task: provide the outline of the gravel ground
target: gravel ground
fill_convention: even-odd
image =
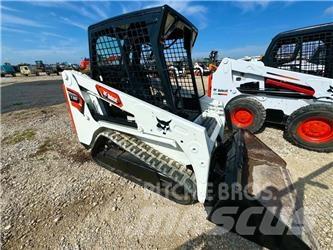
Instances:
[[[78,143],[70,128],[67,112],[64,103],[52,106],[8,112],[2,115],[1,130],[1,141],[2,145],[1,158],[1,241],[3,249],[32,248],[63,248],[67,249],[98,248],[145,248],[158,249],[162,248],[199,249],[262,249],[261,247],[232,233],[216,234],[216,227],[205,219],[206,215],[203,206],[199,204],[188,206],[178,205],[100,167],[93,163],[88,152]],[[283,139],[281,130],[267,127],[258,137],[271,147],[288,163],[288,167],[305,209],[305,214],[309,214],[314,235],[321,249],[329,249],[333,247],[333,200],[332,195],[333,173],[333,154],[317,153],[308,151],[295,147]]]

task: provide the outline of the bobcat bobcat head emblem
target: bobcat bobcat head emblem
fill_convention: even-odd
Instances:
[[[330,85],[328,90],[326,91],[332,93],[333,95],[333,86]]]
[[[168,121],[164,121],[159,119],[159,118],[156,117],[157,121],[158,122],[156,126],[160,129],[163,130],[163,131],[164,136],[169,129],[170,131],[170,124],[172,120]]]

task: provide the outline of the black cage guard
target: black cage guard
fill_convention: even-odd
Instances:
[[[273,39],[264,57],[264,61],[265,65],[282,69],[320,76],[331,78],[333,78],[333,23],[320,25],[281,33]]]
[[[138,11],[106,20],[88,27],[92,78],[152,104],[188,119],[192,120],[201,113],[199,97],[194,75],[191,54],[191,50],[197,35],[197,29],[185,18],[168,6],[154,8]]]

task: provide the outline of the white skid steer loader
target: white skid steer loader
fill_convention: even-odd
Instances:
[[[88,27],[91,67],[91,77],[75,71],[63,71],[64,90],[74,127],[80,142],[91,151],[93,159],[102,166],[172,200],[182,204],[190,204],[198,201],[206,205],[208,213],[208,219],[220,226],[225,224],[220,209],[235,204],[240,207],[238,213],[254,206],[266,209],[249,222],[258,230],[252,235],[243,234],[233,225],[230,229],[267,247],[296,248],[306,249],[313,245],[310,234],[306,233],[304,220],[300,222],[294,212],[299,209],[296,194],[293,188],[284,161],[250,133],[242,130],[235,133],[226,141],[224,137],[225,116],[223,104],[204,95],[203,88],[196,85],[191,56],[191,50],[197,35],[197,29],[185,18],[168,6],[138,11],[109,19]],[[283,230],[275,236],[271,229],[264,231],[258,229],[268,213]],[[186,74],[178,75],[170,70],[170,65],[181,60],[185,66]],[[237,195],[232,198],[219,195],[221,184],[229,193],[237,186]],[[292,224],[296,219],[302,227],[301,234],[292,229]],[[259,195],[266,191],[279,199],[264,199]],[[274,208],[280,212],[274,214]],[[244,199],[240,194],[246,194]]]
[[[242,128],[247,129],[254,133],[260,131],[265,121],[285,125],[285,137],[296,145],[311,150],[323,152],[333,152],[333,146],[333,23],[329,23],[290,31],[279,34],[273,39],[265,54],[263,61],[254,61],[236,60],[228,58],[223,59],[216,71],[209,79],[210,88],[208,92],[212,98],[223,102],[226,106],[227,125],[231,128]]]

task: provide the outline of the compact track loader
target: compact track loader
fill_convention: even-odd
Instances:
[[[272,41],[266,52],[262,62],[254,61],[237,60],[225,58],[214,73],[209,79],[209,94],[212,98],[223,102],[226,106],[227,122],[230,128],[244,128],[256,133],[261,130],[265,121],[285,125],[285,137],[296,145],[311,150],[326,152],[333,152],[333,23],[329,23],[280,33]]]
[[[191,53],[198,31],[187,19],[168,6],[163,6],[130,13],[103,21],[88,27],[91,69],[91,77],[75,71],[64,71],[62,74],[64,82],[64,91],[73,124],[80,142],[87,148],[91,150],[92,158],[102,166],[174,201],[183,204],[191,204],[197,201],[204,204],[208,213],[208,219],[216,224],[225,226],[227,216],[223,215],[225,207],[238,206],[239,208],[233,216],[237,217],[249,208],[258,207],[263,210],[250,218],[242,218],[242,226],[230,225],[230,229],[265,246],[275,248],[307,248],[314,245],[305,225],[295,212],[299,210],[296,193],[292,186],[285,162],[249,132],[241,130],[237,131],[228,140],[224,135],[225,117],[223,104],[205,95],[204,87],[196,83],[192,64]],[[186,74],[175,74],[170,66],[182,60]],[[282,231],[276,234],[270,226],[263,231],[261,225],[268,219],[268,224],[280,225]],[[249,234],[242,231],[247,221],[255,228],[255,232]],[[301,228],[300,232],[292,229],[295,222]],[[272,195],[272,199],[265,199],[264,193]]]

